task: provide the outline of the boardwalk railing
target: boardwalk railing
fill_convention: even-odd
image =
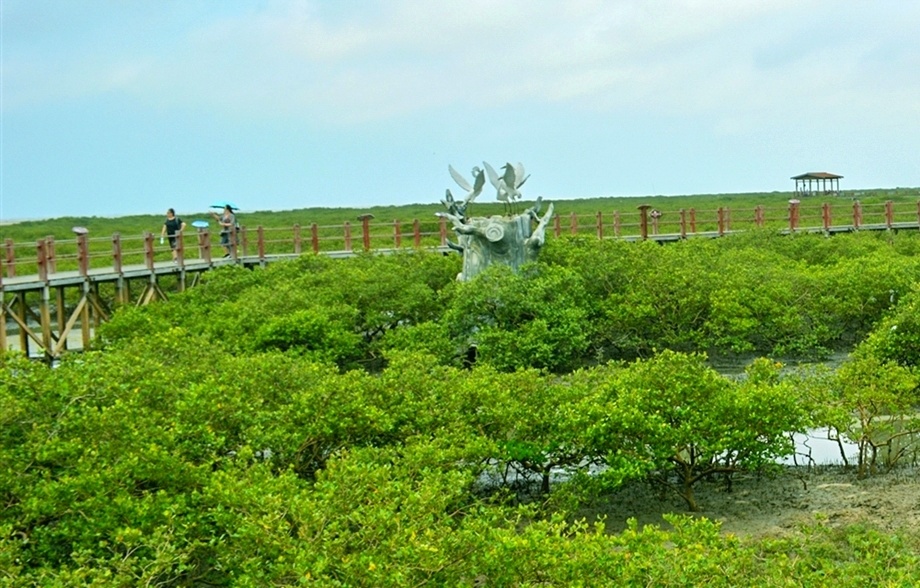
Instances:
[[[674,240],[698,236],[715,236],[757,228],[770,228],[787,232],[837,232],[871,228],[920,228],[920,202],[896,207],[892,201],[869,205],[857,202],[842,204],[814,203],[791,200],[785,205],[748,208],[683,209],[658,213],[645,204],[631,210],[606,213],[557,215],[553,220],[551,231],[556,236],[594,234],[599,240],[612,238]],[[308,252],[316,254],[347,254],[357,251],[410,249],[444,247],[453,235],[444,218],[407,222],[373,222],[371,215],[364,215],[355,223],[282,227],[243,227],[235,237],[232,256],[263,260],[271,256],[299,255]],[[122,267],[142,264],[151,270],[155,263],[171,260],[170,248],[149,232],[138,236],[93,236],[83,233],[71,239],[58,240],[53,235],[30,243],[15,243],[10,239],[5,240],[0,260],[0,288],[5,277],[36,275],[40,281],[57,272],[78,270],[84,277],[93,268],[113,268],[117,273]],[[188,260],[203,260],[209,263],[224,254],[217,235],[206,230],[189,228],[178,239],[178,262],[181,266]]]

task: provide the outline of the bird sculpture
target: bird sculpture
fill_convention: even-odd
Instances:
[[[496,199],[504,203],[506,212],[510,211],[510,201],[507,186],[503,180],[492,166],[486,162],[483,163],[490,182],[496,190]]]
[[[516,167],[510,163],[506,163],[502,168],[504,173],[500,176],[487,162],[483,162],[491,184],[496,188],[497,194],[497,199],[505,204],[506,210],[513,213],[514,209],[514,201],[522,198],[520,188],[529,177],[525,173],[523,165],[519,162]]]
[[[472,167],[473,182],[472,186],[461,173],[449,165],[449,172],[453,179],[462,189],[466,191],[462,204],[455,204],[455,207],[461,216],[465,216],[466,209],[471,202],[481,193],[485,183],[485,173],[478,167]]]
[[[528,178],[525,174],[523,164],[519,162],[515,167],[510,163],[506,163],[503,167],[504,173],[501,178],[506,187],[510,201],[518,200],[522,198],[520,188]]]

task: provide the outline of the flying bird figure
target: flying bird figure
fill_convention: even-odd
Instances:
[[[507,211],[510,211],[510,203],[508,187],[503,178],[499,176],[495,169],[491,165],[484,161],[483,163],[490,182],[496,189],[497,193],[496,196],[497,200],[503,202]]]
[[[461,174],[450,165],[448,166],[450,174],[455,181],[466,193],[461,204],[457,202],[454,206],[461,216],[464,216],[468,205],[481,193],[485,183],[485,177],[484,172],[477,167],[472,168],[473,184],[471,185],[462,174]]]
[[[523,197],[519,189],[529,177],[525,175],[523,164],[519,162],[515,167],[511,163],[507,163],[501,168],[505,171],[499,181],[504,184],[504,188],[508,195],[509,203],[513,205],[514,200],[519,200]]]

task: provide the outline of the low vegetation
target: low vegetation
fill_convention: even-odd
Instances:
[[[920,324],[917,320],[920,235],[781,236],[756,232],[716,240],[660,245],[573,238],[551,239],[540,260],[517,275],[496,267],[469,283],[455,282],[460,258],[425,253],[332,260],[311,256],[250,271],[235,267],[211,271],[200,286],[149,307],[121,309],[98,333],[98,349],[67,357],[55,370],[12,354],[0,355],[0,585],[321,585],[325,586],[762,585],[910,585],[920,583],[917,531],[833,526],[820,519],[782,537],[750,539],[723,534],[716,522],[675,513],[668,529],[632,524],[619,533],[577,518],[578,507],[638,480],[680,496],[690,512],[700,507],[695,490],[703,479],[730,483],[737,472],[769,473],[792,448],[789,433],[827,426],[861,447],[854,478],[916,458]],[[839,348],[855,350],[839,370],[788,369],[790,358],[820,358]],[[740,354],[752,358],[743,377],[721,376],[707,362],[715,354]]]

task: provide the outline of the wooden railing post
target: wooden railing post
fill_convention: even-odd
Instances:
[[[893,224],[894,213],[893,208],[893,201],[889,200],[885,202],[885,212],[886,226],[890,229]]]
[[[794,232],[798,225],[799,207],[800,201],[797,199],[790,199],[789,204],[788,214],[789,228],[790,232]]]
[[[918,225],[920,225],[920,201],[918,201],[917,204],[917,213]]]
[[[262,264],[265,260],[265,251],[264,230],[262,225],[257,225],[257,254],[259,259]]]
[[[351,225],[349,221],[345,221],[343,229],[344,231],[344,247],[345,251],[351,252],[353,250],[352,245]]]
[[[148,270],[153,271],[154,269],[154,240],[152,232],[144,232],[144,250],[145,264]]]
[[[421,237],[420,224],[418,219],[413,219],[413,238],[414,246],[417,250],[421,245]]]
[[[559,214],[555,214],[553,219],[554,227],[554,234],[557,238],[561,236],[561,218]]]
[[[614,235],[619,238],[621,235],[622,230],[622,226],[621,219],[619,211],[614,211]]]
[[[37,259],[37,264],[39,279],[44,282],[47,281],[48,276],[47,257],[47,244],[45,239],[40,239],[36,241]]]
[[[302,252],[302,244],[301,227],[298,223],[293,226],[294,252],[295,254],[300,255]]]
[[[210,233],[208,229],[205,229],[200,232],[200,240],[201,256],[208,265],[210,265],[212,260]]]
[[[238,230],[234,229],[235,232],[231,234],[231,242],[232,258],[235,260],[241,256],[245,257],[248,253],[248,237],[246,227],[241,225]]]
[[[822,206],[822,213],[823,227],[826,232],[830,230],[832,224],[831,213],[831,208],[830,204],[825,202]]]
[[[119,233],[114,233],[112,237],[112,248],[113,266],[116,273],[121,274],[123,273],[123,256],[120,235]]]
[[[572,212],[570,215],[570,231],[572,235],[576,235],[578,231],[578,219],[576,213]]]
[[[447,219],[442,216],[439,219],[439,226],[440,244],[442,247],[447,245]]]
[[[598,240],[603,240],[603,217],[600,211],[596,213],[596,228],[597,236]]]
[[[643,241],[648,238],[648,212],[651,207],[650,205],[641,205],[637,207],[640,212],[640,235]]]
[[[725,232],[725,219],[724,210],[721,206],[717,210],[717,217],[718,235],[723,236]]]
[[[680,216],[680,235],[681,239],[686,239],[687,235],[687,214],[686,210],[682,208],[679,212]]]
[[[364,251],[370,251],[371,247],[370,230],[370,220],[374,218],[374,214],[367,213],[359,216],[358,218],[362,223],[362,238]]]
[[[180,268],[184,268],[184,234],[181,230],[176,233],[176,260],[177,264]]]
[[[15,261],[15,245],[13,240],[8,237],[5,241],[6,274],[8,278],[12,278],[16,276]],[[918,203],[918,207],[920,207],[920,203]]]
[[[689,212],[690,216],[690,233],[693,234],[697,233],[696,226],[696,217],[695,208],[691,208]]]
[[[204,249],[205,241],[205,236],[209,231],[205,228],[196,228],[196,238],[197,242],[198,254],[199,259],[205,259]],[[209,258],[207,261],[210,262]]]
[[[395,219],[394,220],[394,240],[395,248],[398,249],[401,247],[401,242],[402,238],[400,221]]]
[[[853,202],[853,223],[854,229],[858,229],[861,225],[862,221],[862,209],[861,204],[858,200]]]
[[[88,235],[84,232],[79,234],[76,237],[77,244],[79,267],[80,276],[88,277],[89,265]],[[150,234],[151,248],[153,240],[152,234]]]
[[[319,241],[318,226],[315,222],[311,226],[311,244],[314,254],[319,254]]]
[[[755,225],[759,228],[763,228],[764,224],[764,205],[756,205],[754,211],[754,217]]]
[[[56,273],[56,262],[55,241],[53,235],[46,236],[46,245],[47,265],[49,274]]]

